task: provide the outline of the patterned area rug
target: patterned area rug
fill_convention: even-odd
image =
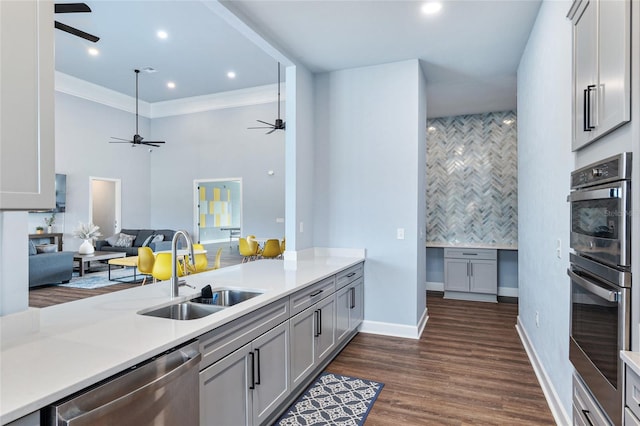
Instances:
[[[275,424],[284,426],[313,425],[362,425],[384,385],[383,383],[329,373],[325,372],[317,378],[303,394]]]
[[[133,283],[133,268],[130,267],[124,268],[113,267],[111,273],[111,278],[121,280],[119,281],[111,281],[108,277],[108,271],[85,273],[85,276],[79,277],[77,272],[74,271],[70,282],[65,284],[59,284],[59,286],[66,287],[88,289],[92,289],[123,283]],[[137,272],[137,282],[141,282],[144,277],[145,276]],[[103,269],[99,267],[95,269]]]

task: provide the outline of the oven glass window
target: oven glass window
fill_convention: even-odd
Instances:
[[[605,300],[589,292],[573,281],[572,286],[572,337],[588,357],[613,386],[617,389],[617,374],[619,350],[618,345],[618,303]]]
[[[574,201],[572,204],[572,232],[593,237],[612,239],[618,239],[618,228],[617,224],[620,219],[620,215],[624,214],[619,207],[620,204],[619,199],[602,199],[598,200]]]

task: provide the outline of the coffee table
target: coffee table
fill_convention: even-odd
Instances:
[[[108,262],[108,279],[111,281],[115,281],[133,283],[137,283],[137,272],[138,256],[131,256],[127,257],[111,259]],[[131,276],[116,278],[111,278],[111,266],[113,265],[125,267],[133,267],[133,281],[129,280],[125,280],[124,278],[131,278]]]
[[[73,257],[73,261],[78,261],[79,265],[79,276],[83,276],[85,272],[88,272],[90,268],[90,262],[93,261],[107,260],[117,258],[125,257],[127,253],[121,252],[96,251],[91,254],[85,254],[75,253]]]

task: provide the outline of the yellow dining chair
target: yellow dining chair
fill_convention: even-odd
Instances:
[[[284,236],[280,243],[281,253],[281,258],[284,253],[286,249],[286,241]]]
[[[219,269],[220,267],[221,260],[222,248],[220,248],[222,247],[218,248],[215,258],[214,265],[212,269]]]
[[[239,240],[239,253],[243,258],[242,263],[244,263],[254,259],[256,255],[256,251],[254,246],[250,245],[246,238],[241,237]]]
[[[139,247],[138,250],[138,258],[137,267],[140,272],[145,275],[142,285],[145,285],[147,277],[152,274],[155,261],[155,257],[153,252],[150,247]],[[153,278],[153,282],[155,282],[155,278]]]
[[[201,253],[199,254],[195,254],[195,266],[190,264],[188,254],[185,258],[185,263],[187,270],[191,273],[197,273],[215,269],[214,267],[210,268],[208,266],[208,261],[207,257],[205,253]],[[204,246],[201,244],[193,244],[193,250],[204,250]]]
[[[281,250],[280,241],[277,239],[268,239],[265,243],[262,252],[262,257],[265,258],[275,259],[281,255]]]
[[[259,243],[256,239],[255,235],[248,235],[247,238],[246,238],[251,248],[254,252],[255,254],[255,258],[256,258],[261,255],[262,251],[262,250]]]
[[[153,268],[152,275],[154,279],[162,281],[170,279],[172,274],[171,265],[171,253],[158,253],[156,256]],[[179,261],[177,265],[177,271],[179,277],[185,275]]]

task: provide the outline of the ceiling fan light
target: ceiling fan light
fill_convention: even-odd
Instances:
[[[439,12],[442,8],[442,3],[433,1],[435,2],[430,2],[424,3],[421,9],[422,13],[430,15],[431,14],[435,14]]]

